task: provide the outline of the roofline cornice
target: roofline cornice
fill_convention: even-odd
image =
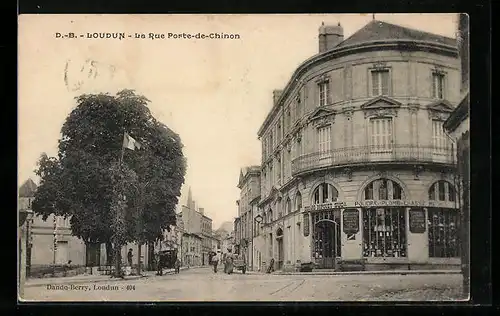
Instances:
[[[299,78],[307,72],[311,68],[318,64],[340,57],[365,51],[390,50],[404,50],[435,52],[445,55],[451,55],[458,58],[458,50],[456,46],[437,43],[429,41],[418,41],[394,39],[392,40],[380,40],[364,42],[362,43],[338,47],[323,53],[315,55],[301,63],[294,72],[285,87],[277,102],[273,106],[257,133],[259,138],[262,137],[264,130],[272,120],[289,95],[300,81]]]
[[[260,170],[252,170],[247,172],[238,184],[237,188],[238,187],[240,190],[243,186],[243,184],[247,182],[251,176],[260,177]]]

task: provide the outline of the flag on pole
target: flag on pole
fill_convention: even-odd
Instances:
[[[125,132],[124,134],[123,147],[132,150],[139,149],[141,148],[141,144]]]

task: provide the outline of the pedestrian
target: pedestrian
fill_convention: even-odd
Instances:
[[[269,273],[274,272],[274,258],[272,258],[270,262],[270,264],[268,268],[266,273]]]
[[[217,252],[212,258],[212,262],[214,269],[214,273],[215,273],[219,272],[217,270],[218,264],[221,260],[220,252]]]
[[[128,263],[129,266],[132,267],[133,261],[133,252],[132,248],[130,248],[127,255]]]
[[[175,262],[175,271],[177,274],[181,271],[180,270],[181,263],[179,258],[177,258]]]
[[[225,261],[226,265],[226,269],[225,269],[227,274],[232,274],[233,272],[233,257],[232,250],[231,248],[227,248],[228,252],[227,252]]]
[[[162,265],[160,252],[159,251],[155,253],[156,268],[157,272],[156,275],[161,276],[163,275],[163,269]]]

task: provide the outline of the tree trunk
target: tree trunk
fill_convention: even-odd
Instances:
[[[118,245],[115,245],[114,254],[115,252],[114,258],[115,262],[115,276],[118,277],[122,277],[123,279],[123,274],[121,268],[121,249],[122,247]]]
[[[113,246],[111,242],[109,241],[105,243],[106,249],[106,265],[112,265],[114,256],[113,253]]]

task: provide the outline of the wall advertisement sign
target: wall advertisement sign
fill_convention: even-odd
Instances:
[[[347,209],[343,211],[343,232],[346,234],[355,234],[359,232],[359,211],[356,209]]]
[[[413,209],[409,210],[409,224],[410,232],[413,233],[424,233],[426,230],[426,220],[425,211],[422,209]]]

